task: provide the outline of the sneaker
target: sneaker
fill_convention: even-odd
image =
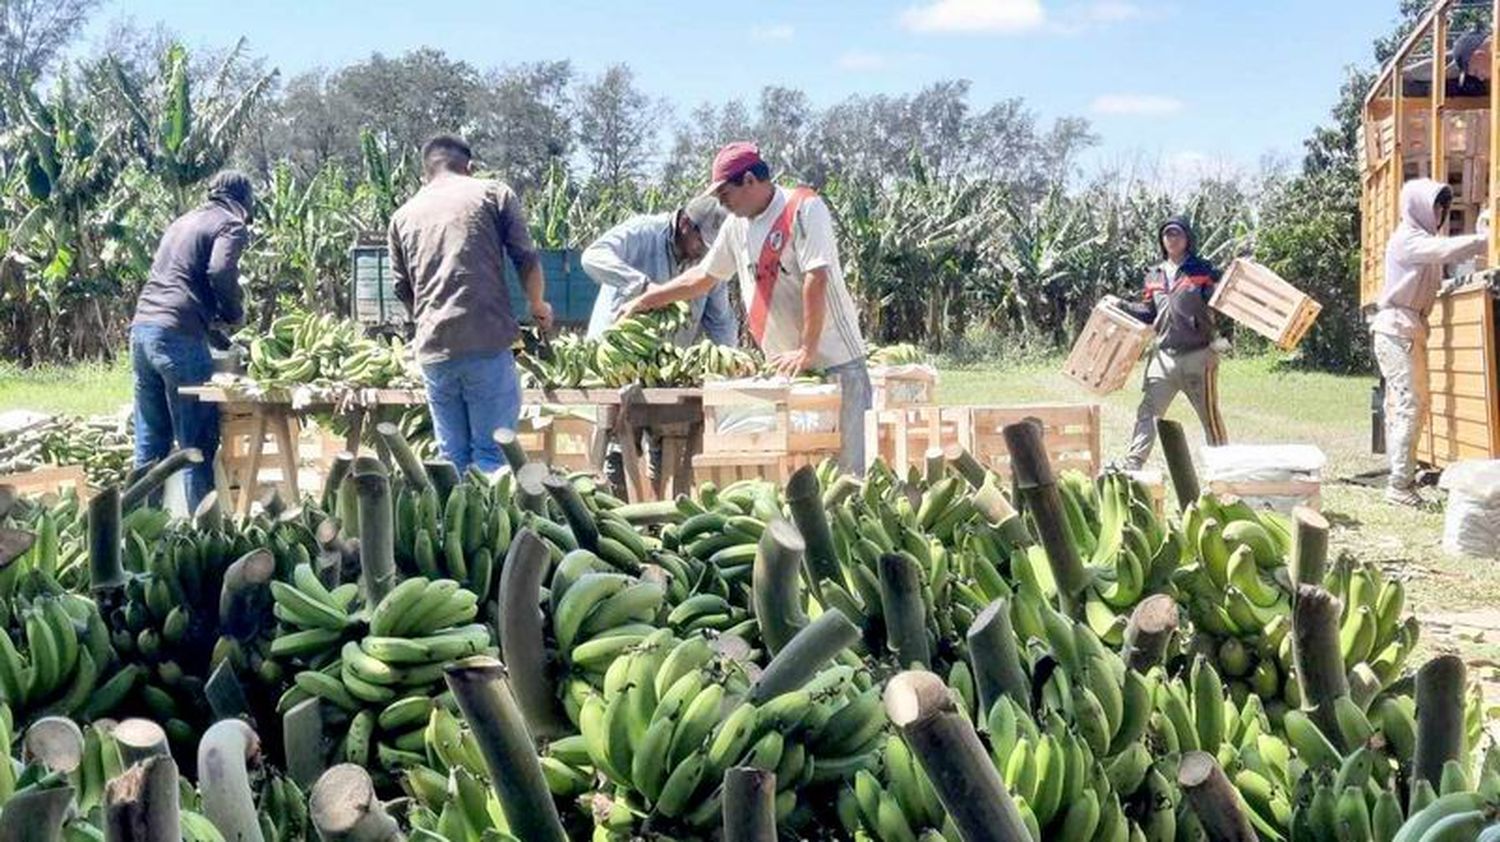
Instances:
[[[1413,487],[1403,487],[1389,486],[1385,493],[1385,499],[1388,503],[1416,508],[1422,508],[1426,507],[1426,501],[1417,493]]]

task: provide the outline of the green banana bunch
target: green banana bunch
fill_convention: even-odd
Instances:
[[[299,619],[315,624],[277,638],[283,652],[288,648],[284,641],[306,639],[321,646],[309,661],[305,655],[292,655],[306,665],[293,676],[293,685],[282,696],[278,706],[285,711],[308,698],[317,697],[350,717],[341,748],[342,760],[393,774],[426,761],[427,730],[440,709],[451,704],[443,685],[443,669],[448,662],[475,655],[497,655],[490,627],[476,622],[478,597],[451,580],[405,579],[368,612],[368,634],[356,640],[344,633],[355,623],[331,592],[318,593],[316,579],[305,574],[299,578],[313,593],[274,582],[278,605],[296,605]],[[331,656],[328,647],[339,641],[337,652]],[[327,631],[322,639],[307,635]]]
[[[921,364],[927,362],[927,355],[914,345],[907,343],[901,343],[884,346],[880,346],[870,343],[867,350],[866,358],[869,363],[876,366],[895,366]]]
[[[365,339],[358,323],[332,316],[296,312],[279,316],[273,321],[268,336],[259,336],[247,330],[235,338],[248,348],[248,376],[262,390],[293,388],[302,385],[357,388],[387,388],[416,383],[407,368],[407,351],[399,338],[383,339]]]

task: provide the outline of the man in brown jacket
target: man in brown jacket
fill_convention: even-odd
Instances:
[[[505,183],[473,177],[471,148],[459,138],[443,134],[426,143],[422,151],[425,185],[393,215],[388,236],[396,291],[416,321],[415,351],[421,364],[436,435],[444,456],[462,472],[472,465],[493,473],[503,462],[493,434],[501,427],[515,427],[520,410],[520,388],[511,348],[519,332],[505,281],[503,260],[511,260],[529,300],[532,317],[543,330],[551,327],[554,313],[544,297],[545,281],[519,198]]]

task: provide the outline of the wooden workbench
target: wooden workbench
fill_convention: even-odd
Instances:
[[[628,494],[633,501],[653,500],[687,491],[692,482],[691,457],[702,449],[703,417],[701,388],[668,389],[632,386],[621,389],[564,389],[524,390],[522,404],[599,407],[601,418],[621,445]],[[268,434],[275,442],[284,484],[291,497],[295,499],[297,471],[296,430],[298,417],[311,412],[330,412],[344,415],[350,421],[345,449],[357,453],[368,413],[381,407],[425,405],[425,393],[418,389],[365,389],[324,396],[306,394],[295,397],[289,392],[249,393],[211,384],[180,388],[182,394],[223,406],[225,410],[249,415],[252,420],[247,480],[242,485],[236,509],[248,515],[256,487],[254,479],[262,464]],[[639,445],[641,429],[649,429],[662,440],[662,475],[648,482]]]

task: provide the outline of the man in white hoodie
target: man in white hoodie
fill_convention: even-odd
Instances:
[[[1451,188],[1431,179],[1416,179],[1405,183],[1401,196],[1401,221],[1389,240],[1385,256],[1385,279],[1371,326],[1375,356],[1385,382],[1386,398],[1385,420],[1387,449],[1391,465],[1386,500],[1395,504],[1418,506],[1424,502],[1415,489],[1415,443],[1428,409],[1429,385],[1426,344],[1429,314],[1442,288],[1445,264],[1456,264],[1483,252],[1489,242],[1488,216],[1480,216],[1473,235],[1447,236],[1442,235],[1452,199]]]

